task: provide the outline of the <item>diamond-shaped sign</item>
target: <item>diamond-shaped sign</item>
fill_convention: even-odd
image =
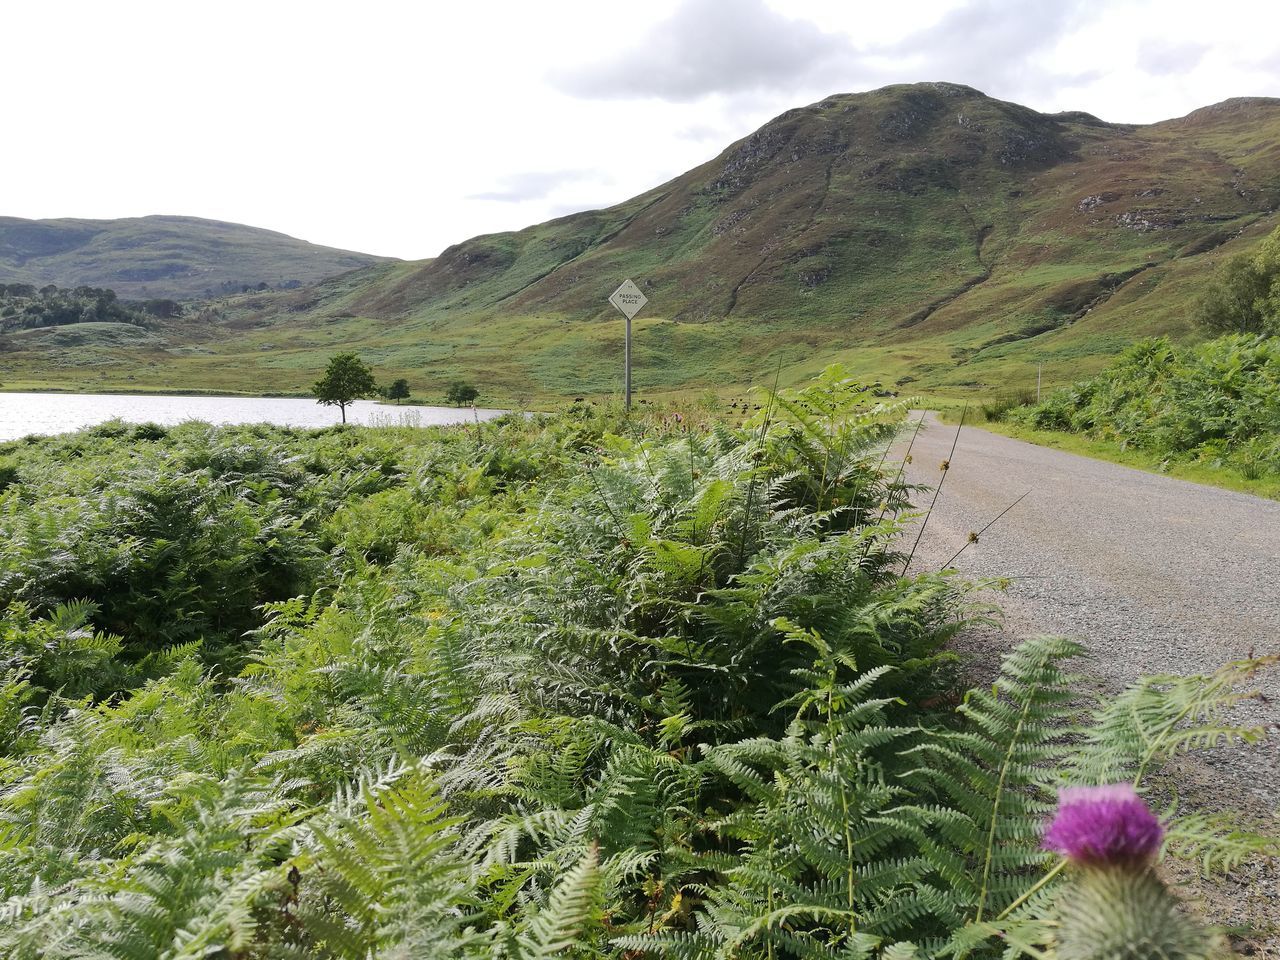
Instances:
[[[647,302],[647,298],[633,281],[629,279],[621,284],[609,298],[609,302],[625,315],[628,320],[632,319]]]

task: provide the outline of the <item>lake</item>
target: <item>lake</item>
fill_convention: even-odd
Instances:
[[[74,431],[115,418],[134,423],[152,422],[171,426],[191,419],[217,424],[269,423],[282,426],[323,427],[342,422],[338,407],[324,407],[309,399],[157,395],[27,393],[0,392],[0,441],[15,439],[31,434],[52,434]],[[504,413],[500,410],[441,407],[384,405],[370,401],[357,401],[347,407],[347,422],[371,425],[399,425],[422,426],[442,425],[491,419]]]

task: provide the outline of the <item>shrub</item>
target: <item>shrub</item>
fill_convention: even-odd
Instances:
[[[445,395],[446,402],[456,406],[460,406],[472,403],[479,397],[479,391],[475,386],[464,381],[456,381],[449,386]]]
[[[1106,371],[1091,379],[1051,393],[1041,404],[1012,411],[1013,418],[1036,428],[1079,432],[1145,449],[1162,458],[1203,461],[1217,466],[1230,465],[1252,479],[1280,470],[1280,457],[1275,454],[1280,433],[1280,338],[1233,335],[1186,348],[1177,348],[1162,338],[1139,341],[1126,350]]]
[[[980,410],[985,420],[992,422],[1001,422],[1008,416],[1010,412],[1018,408],[1033,405],[1035,401],[1035,392],[1028,389],[1005,391],[997,394],[992,399],[981,404]]]
[[[1194,317],[1197,323],[1216,334],[1231,333],[1280,335],[1280,228],[1277,228],[1254,252],[1234,255],[1220,265],[1196,305]]]

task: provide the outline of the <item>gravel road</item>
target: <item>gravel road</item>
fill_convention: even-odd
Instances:
[[[996,599],[1005,612],[1003,630],[973,630],[957,642],[961,649],[977,655],[979,672],[1022,638],[1038,633],[1068,635],[1085,643],[1091,654],[1085,669],[1111,689],[1149,673],[1208,673],[1230,660],[1280,652],[1280,502],[1212,488],[1041,447],[965,425],[911,569],[937,569],[998,514],[1026,492],[1026,496],[952,564],[971,577],[1012,577],[1008,593]],[[1240,705],[1236,721],[1269,728],[1271,736],[1261,746],[1220,750],[1180,763],[1175,775],[1183,797],[1199,807],[1239,810],[1262,829],[1280,829],[1280,671],[1273,667],[1253,684],[1263,695]],[[1214,916],[1272,926],[1272,932],[1248,943],[1255,955],[1280,956],[1280,871],[1274,864],[1250,867],[1214,887],[1200,890]],[[935,487],[957,431],[928,414],[913,446],[908,479]]]

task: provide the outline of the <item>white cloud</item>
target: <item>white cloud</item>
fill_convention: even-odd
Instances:
[[[962,82],[997,96],[1015,87],[1023,98],[1088,74],[1088,68],[1060,72],[1045,53],[1077,25],[1084,12],[1080,0],[1024,0],[1014,4],[999,0],[970,0],[946,12],[937,22],[875,52],[894,61],[897,70],[907,65],[925,78]]]
[[[1192,0],[1075,0],[1066,7],[1037,0],[918,0],[905,4],[852,4],[844,0],[650,0],[643,6],[568,0],[443,4],[368,0],[355,7],[337,0],[228,0],[213,6],[150,0],[44,0],[5,7],[5,74],[12,79],[0,165],[0,215],[106,217],[180,213],[255,224],[332,246],[423,258],[472,235],[523,226],[577,208],[622,201],[697,165],[783,110],[825,97],[893,82],[948,79],[1042,110],[1082,109],[1109,120],[1151,122],[1232,96],[1280,94],[1280,14],[1269,0],[1240,0],[1227,12],[1211,12]]]
[[[508,175],[501,178],[500,185],[493,189],[470,194],[467,199],[503,202],[520,202],[545,199],[562,187],[586,181],[597,182],[608,179],[601,174],[582,170],[558,170],[554,171],[532,171]]]
[[[1136,62],[1139,68],[1149,74],[1156,76],[1183,74],[1193,71],[1210,49],[1210,44],[1193,41],[1171,41],[1160,39],[1147,39],[1138,45]]]
[[[717,125],[706,123],[695,123],[675,131],[675,136],[683,139],[697,141],[723,141],[727,138],[723,128]]]
[[[715,94],[734,94],[841,81],[854,83],[859,76],[856,52],[847,36],[824,31],[810,21],[787,18],[759,0],[685,0],[669,18],[658,22],[637,36],[628,38],[623,49],[610,49],[596,60],[551,71],[552,83],[571,96],[595,99],[655,98],[683,104]]]

